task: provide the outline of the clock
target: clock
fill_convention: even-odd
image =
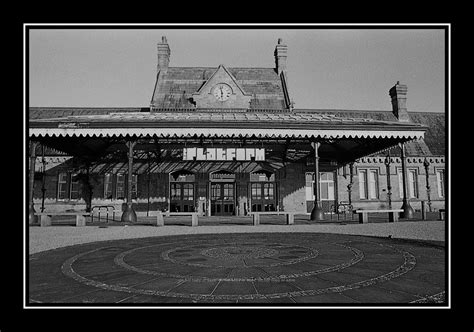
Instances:
[[[224,101],[228,100],[232,92],[231,88],[227,85],[222,83],[218,84],[213,88],[213,94],[215,98],[219,101]]]

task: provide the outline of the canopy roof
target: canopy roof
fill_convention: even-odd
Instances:
[[[29,122],[29,136],[54,149],[89,160],[96,160],[113,155],[122,160],[126,151],[125,142],[130,139],[138,141],[135,150],[145,152],[160,149],[179,151],[183,147],[229,146],[242,147],[265,147],[268,159],[278,163],[288,161],[298,161],[312,154],[311,142],[316,140],[322,143],[318,152],[322,160],[333,161],[343,164],[364,156],[380,152],[395,146],[399,143],[423,138],[426,129],[424,125],[403,122],[376,120],[368,118],[344,117],[332,114],[297,112],[283,112],[278,113],[242,110],[223,110],[156,112],[140,112],[129,110],[122,112],[115,112],[91,114],[90,108],[85,115],[75,111],[75,115],[65,112],[65,116],[46,117],[36,114]],[[52,114],[59,114],[56,109]]]
[[[260,112],[212,110],[205,112],[125,112],[94,115],[81,115],[42,119],[30,119],[29,137],[64,136],[121,137],[127,136],[148,137],[244,137],[277,138],[326,138],[330,139],[347,138],[389,138],[412,139],[423,138],[426,127],[419,124],[375,120],[366,118],[350,118],[327,114],[289,112],[285,113],[268,113]]]

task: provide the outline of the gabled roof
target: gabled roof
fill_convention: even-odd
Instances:
[[[219,66],[207,81],[200,87],[198,91],[194,92],[197,93],[199,93],[211,82],[213,78],[220,70],[224,71],[227,75],[244,95],[248,95],[240,85],[235,78],[224,65],[219,65]]]
[[[151,106],[155,109],[167,109],[176,108],[187,109],[195,107],[192,101],[192,94],[197,92],[211,77],[215,73],[218,68],[214,67],[170,67],[165,71],[160,71],[157,76],[157,79],[151,102]],[[284,110],[289,108],[288,104],[285,100],[285,93],[281,78],[274,68],[231,68],[225,67],[245,93],[252,96],[250,103],[250,109],[261,109]]]

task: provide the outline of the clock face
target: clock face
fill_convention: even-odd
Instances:
[[[232,93],[231,89],[228,85],[224,84],[219,84],[215,86],[213,90],[213,94],[218,101],[227,101]]]

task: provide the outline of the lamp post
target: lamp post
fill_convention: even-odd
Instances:
[[[401,209],[403,209],[403,212],[401,213],[401,217],[408,219],[413,219],[414,217],[414,211],[410,204],[409,203],[407,197],[407,189],[406,168],[406,163],[405,144],[400,142],[401,158],[402,167],[403,197],[403,203]]]
[[[391,195],[392,195],[391,190],[390,168],[391,161],[390,158],[390,153],[388,153],[385,159],[384,163],[386,167],[387,181],[387,192],[388,204],[390,210],[392,208]]]
[[[426,157],[425,158],[423,164],[425,168],[426,186],[426,187],[428,206],[429,211],[431,212],[431,203],[430,194],[429,175],[429,167],[430,163],[428,161]]]
[[[42,149],[42,167],[43,165],[42,174],[42,189],[41,187],[42,195],[42,199],[41,212],[44,212],[45,206],[44,208],[45,198],[45,194],[46,190],[45,185],[45,176],[46,178],[45,167],[46,163],[45,156],[45,148],[43,144]]]
[[[132,203],[132,182],[133,160],[133,149],[136,143],[137,142],[129,141],[126,144],[128,148],[128,176],[127,197],[126,210],[122,214],[121,218],[121,222],[125,222],[136,223],[137,221],[137,217],[136,213],[133,208]]]
[[[353,168],[354,164],[352,161],[349,165],[350,174],[350,178],[349,183],[347,186],[348,195],[348,199],[349,205],[352,205],[352,200],[351,193],[352,195],[353,177]]]
[[[324,213],[322,207],[321,209],[320,200],[320,196],[319,173],[319,159],[318,150],[320,146],[320,142],[314,142],[312,143],[315,153],[315,174],[314,179],[315,177],[314,188],[314,196],[315,194],[314,206],[311,212],[310,219],[313,221],[323,221],[324,219]]]
[[[39,142],[35,141],[30,141],[30,157],[29,180],[29,211],[28,215],[29,219],[29,225],[33,225],[38,223],[38,218],[35,214],[33,195],[34,195],[34,177],[35,171],[36,149],[37,145],[38,147]]]

